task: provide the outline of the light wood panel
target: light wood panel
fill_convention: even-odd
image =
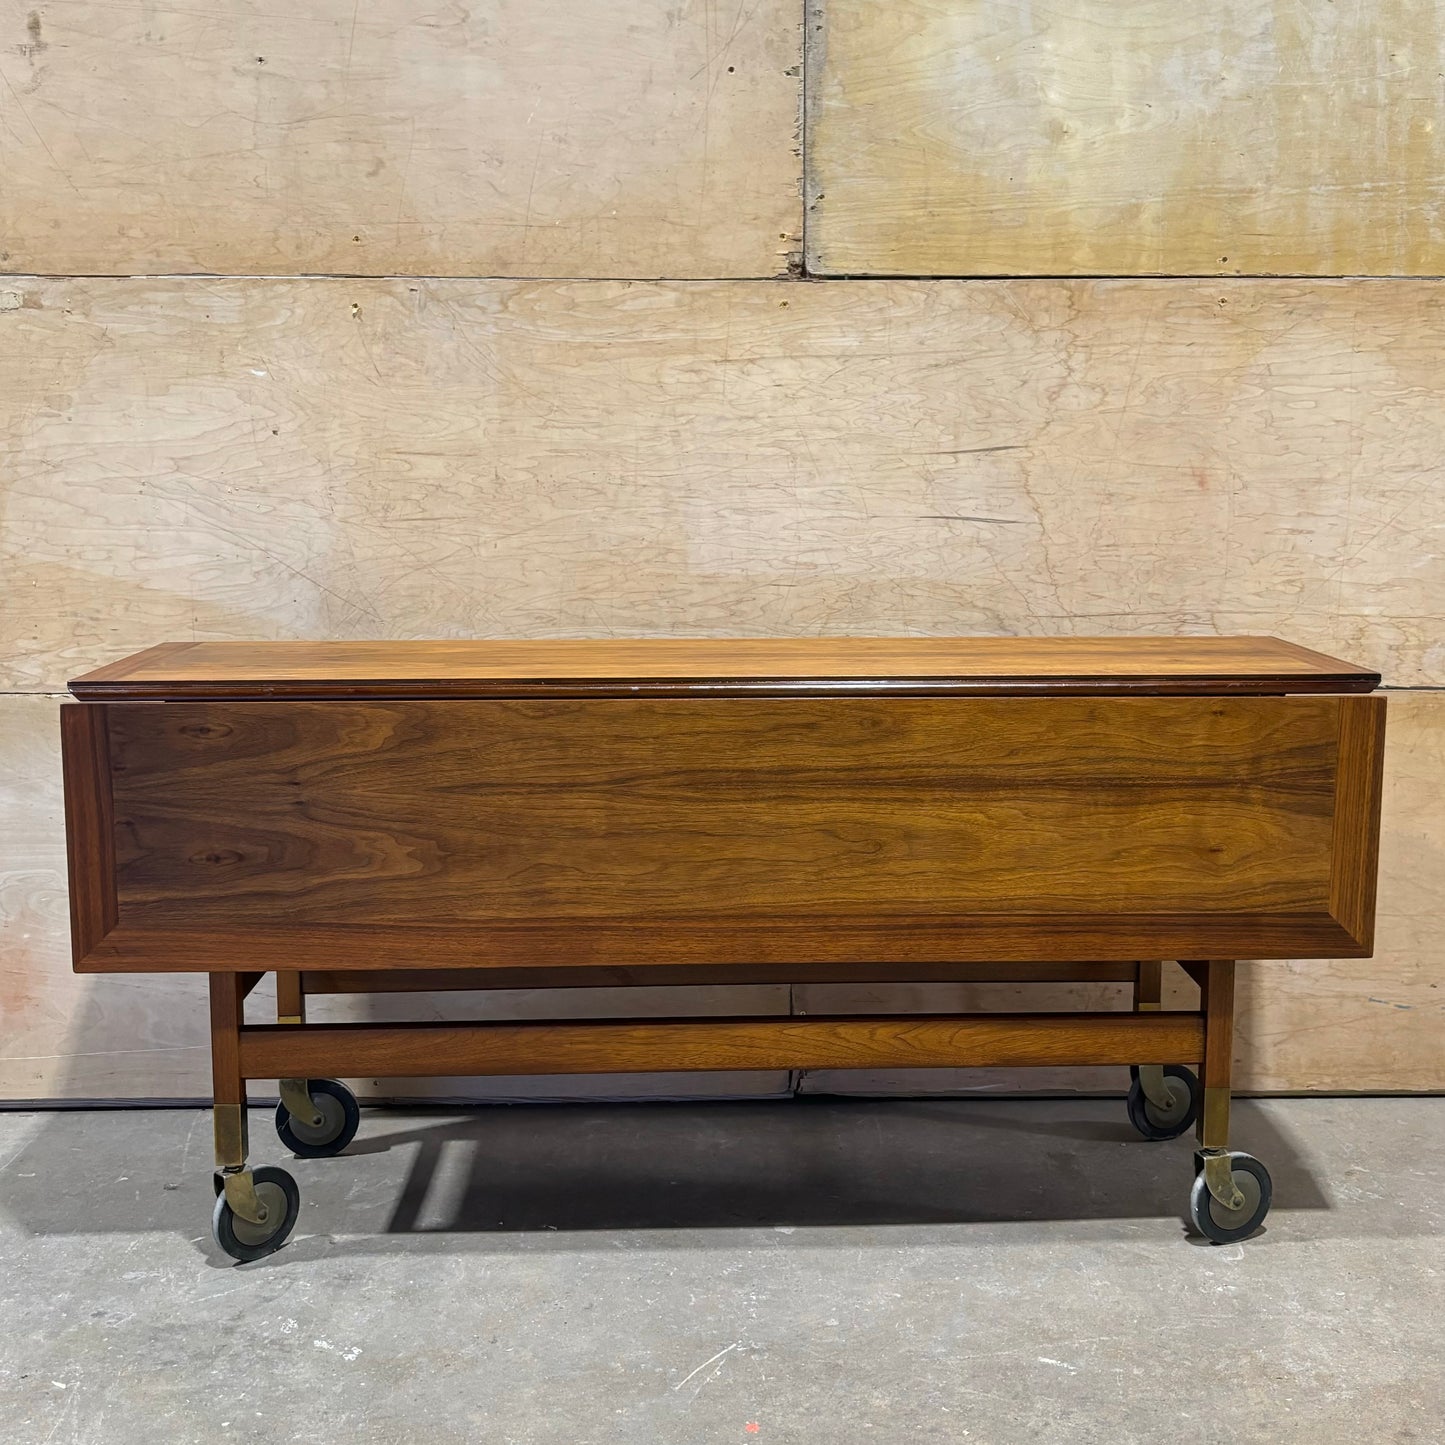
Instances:
[[[2,0],[0,59],[0,269],[63,274],[174,272],[621,276],[770,276],[785,271],[800,230],[798,127],[802,17],[786,0],[724,8],[701,0],[616,0],[604,5],[535,0],[416,7],[407,0],[315,0],[290,8],[243,0],[208,7],[142,0]]]
[[[1438,805],[1438,781],[1445,773],[1445,694],[1411,693],[1391,697],[1376,955],[1372,960],[1257,963],[1240,971],[1235,1077],[1246,1090],[1445,1090],[1445,951],[1438,919],[1445,910],[1445,832]],[[208,1090],[204,979],[172,976],[76,977],[69,968],[56,698],[0,697],[0,1098],[200,1097]],[[727,985],[684,994],[679,989],[539,991],[445,997],[312,998],[307,1011],[312,1020],[593,1017],[636,1014],[787,1012],[787,988]],[[1099,1009],[1123,1003],[1126,985],[1000,987],[987,985],[805,984],[794,990],[796,1006],[810,1013],[959,1012],[981,1007],[1028,1008],[1052,998],[1056,1005]],[[1103,1071],[909,1071],[905,1074],[810,1073],[805,1088],[1002,1091],[1030,1087],[1118,1087],[1122,1074]],[[486,1091],[557,1098],[588,1086],[510,1079],[498,1087],[458,1080],[415,1085],[415,1094],[454,1097]],[[722,1080],[657,1078],[651,1086],[665,1093],[744,1087],[741,1075]],[[630,1078],[608,1082],[607,1093],[642,1090],[644,1081]],[[269,986],[251,999],[255,1018],[267,1018]],[[365,1083],[371,1093],[400,1094],[406,1082]],[[1191,987],[1178,976],[1172,998],[1189,1005]],[[776,1093],[780,1076],[764,1075],[753,1086]]]
[[[1438,283],[876,282],[837,285],[342,281],[16,281],[0,287],[23,303],[0,314],[0,436],[7,454],[0,554],[8,585],[0,620],[0,686],[41,690],[156,641],[182,639],[1031,633],[1273,633],[1383,671],[1389,684],[1445,684],[1438,620],[1445,591],[1445,407],[1445,287]]]
[[[1445,7],[1436,0],[1383,0],[1353,5],[1306,0],[1221,0],[1191,7],[1172,0],[1084,0],[1049,6],[995,0],[813,0],[808,119],[808,264],[822,274],[1176,274],[1432,275],[1445,271],[1445,128],[1440,125],[1439,76],[1445,68]]]

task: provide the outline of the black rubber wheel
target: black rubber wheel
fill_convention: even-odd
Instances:
[[[1163,1071],[1165,1083],[1173,1099],[1173,1107],[1163,1111],[1144,1094],[1137,1067],[1131,1067],[1131,1085],[1126,1102],[1128,1117],[1135,1128],[1144,1138],[1157,1141],[1176,1138],[1194,1125],[1198,1115],[1201,1098],[1201,1088],[1197,1077],[1193,1071],[1181,1065],[1165,1065]]]
[[[1189,1198],[1189,1219],[1196,1229],[1213,1243],[1226,1244],[1244,1240],[1254,1233],[1264,1221],[1272,1202],[1272,1181],[1265,1166],[1247,1153],[1232,1152],[1228,1154],[1235,1185],[1244,1196],[1244,1205],[1238,1210],[1227,1209],[1209,1192],[1202,1169],[1197,1173]]]
[[[217,1243],[226,1254],[241,1262],[250,1262],[270,1255],[282,1246],[294,1227],[299,1211],[299,1190],[293,1178],[283,1169],[268,1166],[255,1169],[252,1176],[257,1195],[268,1211],[265,1224],[255,1224],[236,1215],[227,1201],[224,1192],[218,1193],[212,1216],[212,1233]]]
[[[276,1117],[277,1132],[283,1144],[298,1157],[315,1158],[331,1157],[342,1152],[355,1136],[359,1123],[359,1108],[354,1095],[346,1086],[333,1079],[307,1080],[307,1090],[323,1121],[318,1127],[295,1119],[283,1103],[278,1105]]]

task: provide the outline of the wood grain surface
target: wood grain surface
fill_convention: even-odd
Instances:
[[[1095,1065],[1197,1060],[1203,1048],[1203,1030],[1196,1014],[1115,1014],[1058,1016],[1000,1015],[982,1018],[888,1018],[667,1021],[565,1025],[393,1026],[250,1027],[239,1036],[241,1068],[250,1077],[333,1075],[356,1071],[425,1076],[440,1074],[617,1073],[687,1069],[754,1070],[805,1068]]]
[[[117,920],[115,829],[110,751],[104,707],[78,704],[61,709],[60,718],[66,818],[71,935],[75,957],[84,957],[115,927]]]
[[[1433,0],[1380,0],[1352,7],[1309,0],[1222,0],[1196,7],[1165,0],[1078,0],[1066,6],[1025,5],[1013,0],[813,0],[810,24],[807,171],[809,264],[824,274],[1275,274],[1413,276],[1445,272],[1445,130],[1439,123],[1439,77],[1445,66],[1445,11]]]
[[[799,245],[800,14],[795,4],[764,0],[739,10],[697,1],[610,0],[604,6],[537,0],[418,7],[403,0],[313,0],[294,8],[241,0],[207,8],[134,0],[5,0],[0,52],[3,269],[59,273],[191,272],[577,276],[777,275]]]
[[[759,693],[838,695],[904,692],[999,694],[1331,693],[1369,691],[1380,676],[1283,640],[1265,637],[1203,638],[864,638],[837,639],[704,639],[488,641],[163,643],[72,680],[71,691],[80,699],[562,696],[666,694],[747,695]]]
[[[377,992],[488,991],[519,986],[576,988],[579,974],[574,970],[510,970],[499,968],[457,968],[453,969],[341,970],[308,972],[302,975],[307,992],[318,995]],[[1109,983],[1133,979],[1135,964],[1116,962],[1033,963],[1017,962],[1008,964],[957,964],[915,965],[910,968],[910,979],[984,983],[1004,978],[1024,986],[1079,982]],[[589,970],[588,987],[704,986],[764,982],[776,976],[776,970],[751,964],[731,964],[712,967],[665,965],[649,967],[625,966]],[[885,963],[824,965],[801,963],[789,969],[789,979],[801,983],[887,983],[897,974],[896,965]]]
[[[213,280],[188,284],[122,279],[0,283],[22,303],[0,313],[0,449],[8,456],[0,535],[0,687],[60,691],[69,677],[162,640],[933,635],[1275,634],[1382,673],[1395,686],[1445,684],[1438,620],[1445,607],[1445,418],[1445,286],[1439,283],[877,282],[835,285]]]
[[[205,1091],[199,979],[69,972],[55,698],[67,675],[163,638],[1030,632],[1282,632],[1381,669],[1395,685],[1440,686],[1442,338],[1437,284],[1144,285],[609,285],[6,277],[0,293],[0,686],[41,695],[0,697],[0,1097],[194,1096]],[[0,69],[0,270],[196,269],[481,270],[529,274],[770,274],[797,245],[796,161],[776,144],[778,103],[796,100],[795,49],[758,70],[798,17],[681,6],[614,21],[542,5],[428,15],[322,5],[286,18],[243,3],[216,14],[79,1],[12,7]],[[1393,702],[1377,958],[1240,967],[1239,1079],[1249,1088],[1440,1088],[1440,695],[1413,693]],[[1432,202],[1401,177],[1439,178],[1415,83],[1433,84],[1431,7],[1302,8],[1293,0],[1243,17],[1277,31],[1292,69],[1237,150],[1312,257],[1435,235]],[[1061,81],[1016,95],[1020,113],[1076,110],[1068,75],[1109,73],[1089,118],[1107,128],[1167,37],[1170,94],[1239,84],[1238,6],[1209,13],[1222,69],[1191,72],[1198,18],[1112,7],[1109,55],[1067,44],[1089,14],[1033,11],[1043,51],[1006,53],[937,108],[944,129],[1018,77]],[[1005,242],[1045,246],[1120,198],[1087,172],[1117,161],[1102,131],[1081,140],[1073,113],[1041,148],[1071,158],[1071,207]],[[1129,216],[1124,248],[1180,236],[1173,196],[1203,174],[1186,221],[1203,234],[1232,205],[1227,176],[1182,169]],[[1124,118],[1145,156],[1189,155],[1154,95]],[[1267,146],[1302,130],[1323,172],[1321,185],[1292,187]],[[486,996],[496,1011],[606,1008],[593,989]],[[948,228],[947,174],[921,146],[894,168],[929,162],[936,208],[905,244]],[[1041,144],[995,106],[999,130],[974,165]],[[884,1001],[963,999],[974,984],[894,984]],[[1199,144],[1229,146],[1239,106],[1199,120]],[[1360,137],[1347,155],[1307,111],[1324,103]],[[775,984],[728,1006],[787,1009],[788,988]],[[792,991],[799,1009],[823,993],[877,985],[809,982]],[[929,33],[902,6],[898,55]],[[326,1000],[370,1019],[398,1000]],[[1237,239],[1267,249],[1278,233],[1245,222]]]
[[[205,980],[175,973],[73,974],[68,939],[57,698],[0,698],[0,1099],[204,1098],[209,1091]],[[1444,1088],[1441,913],[1445,908],[1445,841],[1438,810],[1438,779],[1445,771],[1445,698],[1433,693],[1399,693],[1391,696],[1375,956],[1371,960],[1327,959],[1240,965],[1235,1080],[1245,1090],[1326,1092],[1340,1090],[1438,1090]],[[980,983],[902,982],[890,981],[711,986],[697,989],[599,987],[312,999],[312,1016],[323,1021],[490,1019],[789,1011],[828,1015],[1059,1007],[1101,1009],[1127,1006],[1129,989],[1121,983],[1008,989]],[[1109,1071],[871,1070],[808,1073],[805,1090],[995,1092],[1038,1087],[1120,1089],[1123,1074]],[[595,1096],[600,1087],[581,1077],[562,1089],[541,1080],[387,1082],[357,1081],[363,1092],[393,1096]],[[655,1076],[650,1088],[665,1093],[785,1089],[778,1076]],[[627,1075],[600,1086],[609,1095],[648,1093],[648,1079]],[[259,990],[252,1000],[256,1018],[274,1014]],[[1192,993],[1165,994],[1178,1007],[1193,1007]],[[588,981],[615,983],[616,974],[597,968]]]
[[[1373,941],[1376,904],[1381,803],[1386,725],[1385,699],[1341,699],[1334,815],[1335,841],[1330,887],[1330,912],[1352,935],[1364,942]]]
[[[1334,832],[1341,708],[1383,706],[1379,699],[867,699],[805,700],[119,704],[108,707],[121,935],[76,957],[88,968],[170,966],[175,948],[205,951],[221,968],[226,934],[311,950],[303,966],[396,966],[392,953],[409,936],[416,967],[463,961],[433,954],[439,939],[511,962],[551,963],[560,951],[589,962],[727,961],[729,949],[781,961],[951,960],[1174,956],[1183,937],[1245,936],[1253,953],[1313,955],[1351,942],[1328,912],[1334,849],[1364,846]],[[313,931],[350,937],[337,959]],[[174,931],[174,946],[145,955],[144,944]]]

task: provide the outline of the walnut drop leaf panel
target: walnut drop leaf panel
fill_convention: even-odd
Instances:
[[[468,924],[577,929],[579,954],[600,925],[647,933],[685,936],[690,925],[737,931],[737,948],[755,957],[755,934],[794,924],[848,928],[1042,919],[1054,932],[1123,914],[1147,933],[1149,918],[1268,917],[1276,928],[1329,923],[1331,869],[1357,845],[1335,833],[1341,711],[1379,706],[1376,698],[836,700],[453,701],[117,704],[106,707],[114,794],[114,830],[120,922],[128,928],[443,927]]]
[[[172,974],[78,975],[72,973],[68,935],[56,698],[42,696],[0,697],[0,1062],[0,1099],[202,1097],[209,1089],[204,981]],[[1440,1048],[1445,970],[1438,919],[1445,906],[1445,841],[1437,807],[1438,778],[1445,770],[1445,694],[1400,692],[1390,699],[1376,952],[1372,960],[1269,961],[1241,969],[1236,1069],[1241,1088],[1261,1091],[1445,1090],[1445,1061]],[[695,991],[609,990],[506,992],[500,997],[316,999],[310,1013],[320,1020],[462,1017],[535,1018],[644,1012],[673,1017],[694,1007],[723,1014],[788,1009],[786,985],[744,990],[734,985]],[[982,1007],[1031,1008],[1048,999],[1060,1006],[1113,1007],[1122,1002],[1120,987],[895,985],[802,984],[793,991],[796,1010],[809,1013],[966,1012]],[[906,1076],[848,1073],[810,1076],[805,1085],[833,1090],[1001,1090],[1038,1087],[1046,1078],[1037,1071],[910,1072]],[[1123,1072],[1047,1075],[1048,1086],[1118,1087]],[[697,1079],[654,1081],[673,1094],[706,1087]],[[452,1096],[490,1086],[452,1081],[439,1091]],[[610,1081],[606,1093],[642,1091],[640,1080]],[[439,1088],[428,1080],[410,1092],[434,1097]],[[525,1086],[508,1080],[509,1094]]]

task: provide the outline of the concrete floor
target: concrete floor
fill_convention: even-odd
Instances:
[[[1189,1142],[1137,1142],[1115,1101],[860,1101],[492,1108],[466,1113],[369,1112],[347,1157],[286,1161],[262,1110],[251,1121],[255,1162],[285,1163],[301,1184],[303,1208],[293,1242],[270,1260],[235,1267],[210,1242],[210,1116],[191,1110],[0,1115],[0,1438],[15,1445],[165,1445],[203,1441],[560,1445],[696,1445],[757,1440],[777,1445],[1264,1442],[1438,1442],[1445,1438],[1445,1099],[1244,1102],[1237,1110],[1236,1141],[1272,1168],[1276,1203],[1265,1230],[1243,1246],[1211,1247],[1188,1238],[1180,1217],[1192,1171]]]

